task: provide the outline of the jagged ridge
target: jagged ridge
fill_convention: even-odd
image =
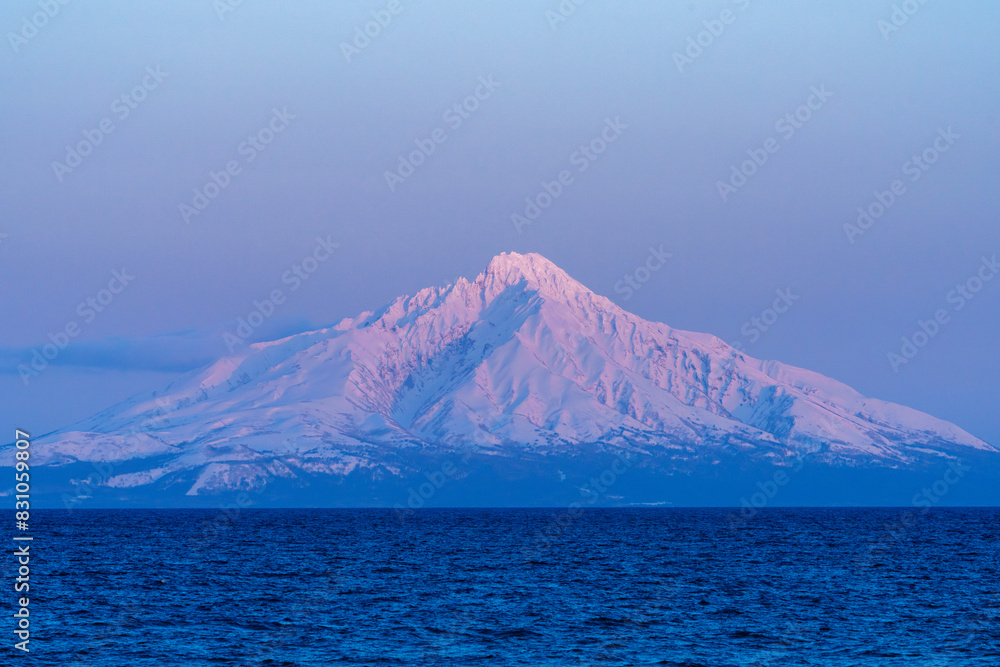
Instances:
[[[187,495],[263,486],[276,479],[294,479],[302,473],[342,476],[362,469],[378,475],[405,475],[408,452],[474,451],[483,455],[516,458],[521,454],[569,453],[594,442],[660,458],[717,460],[726,456],[779,459],[819,448],[827,462],[838,465],[900,465],[930,456],[949,456],[966,449],[996,452],[995,448],[948,423],[904,407],[863,397],[842,383],[802,369],[747,357],[713,336],[682,331],[640,319],[584,287],[541,255],[506,253],[493,258],[482,275],[441,288],[429,288],[328,328],[256,345],[188,375],[153,395],[138,397],[36,443],[40,463],[63,465],[78,461],[151,461],[151,466],[112,476],[107,484],[119,488],[144,486],[185,473]]]

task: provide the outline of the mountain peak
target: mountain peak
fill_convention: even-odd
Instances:
[[[589,292],[584,286],[572,278],[563,270],[542,255],[535,253],[520,254],[515,252],[504,252],[492,258],[485,271],[480,277],[487,291],[494,294],[498,293],[509,287],[525,282],[530,288],[550,293],[555,292],[559,294]]]
[[[71,488],[81,462],[113,462],[121,471],[106,482],[107,493],[185,494],[192,496],[326,480],[342,493],[364,492],[381,503],[389,489],[403,488],[445,457],[472,453],[467,474],[522,474],[548,480],[556,461],[576,461],[587,470],[601,464],[594,456],[626,452],[648,469],[678,475],[725,465],[789,465],[790,457],[816,453],[816,464],[841,468],[901,468],[995,455],[1000,450],[950,424],[901,406],[866,398],[846,386],[815,373],[742,355],[712,336],[681,331],[639,318],[585,287],[541,255],[508,253],[496,256],[472,283],[461,278],[453,286],[428,288],[328,329],[255,345],[177,380],[161,392],[133,399],[75,427],[39,439],[33,461],[62,468],[65,479],[54,495]]]
[[[486,269],[486,276],[505,277],[511,275],[519,275],[529,278],[537,278],[555,273],[565,273],[552,262],[540,254],[534,253],[528,253],[522,254],[514,252],[504,252],[492,258]],[[513,282],[518,282],[515,277]]]

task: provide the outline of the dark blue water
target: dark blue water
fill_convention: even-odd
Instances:
[[[744,522],[725,510],[590,510],[573,515],[564,510],[427,510],[403,517],[390,510],[78,511],[34,513],[31,607],[34,633],[29,657],[13,653],[11,632],[5,629],[4,664],[101,665],[627,665],[1000,665],[1000,510],[765,510]],[[13,581],[12,556],[3,562],[4,581]]]

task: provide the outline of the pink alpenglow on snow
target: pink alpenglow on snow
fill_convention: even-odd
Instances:
[[[656,451],[678,462],[739,456],[766,461],[794,460],[800,453],[819,451],[815,458],[835,466],[879,465],[897,468],[927,457],[953,459],[972,451],[990,453],[1000,450],[951,424],[903,406],[867,398],[842,383],[809,371],[744,355],[712,335],[688,332],[639,318],[591,291],[539,254],[504,253],[492,259],[482,275],[400,297],[376,312],[366,312],[328,328],[248,346],[147,396],[139,396],[74,426],[38,440],[33,456],[39,466],[101,461],[116,469],[104,482],[113,489],[129,489],[175,480],[172,487],[189,496],[241,489],[261,489],[272,483],[319,475],[345,478],[357,471],[384,478],[409,474],[407,457],[413,453],[474,454],[496,460],[577,452],[596,443],[641,457]]]

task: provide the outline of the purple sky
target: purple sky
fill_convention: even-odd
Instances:
[[[220,15],[212,2],[66,4],[50,18],[34,3],[17,0],[0,9],[6,45],[1,48],[0,275],[6,288],[0,301],[0,396],[6,423],[40,433],[63,426],[228,352],[224,337],[277,289],[285,298],[252,337],[274,337],[330,323],[421,288],[480,273],[492,256],[507,250],[542,253],[595,291],[647,319],[717,335],[755,355],[809,368],[850,384],[866,395],[903,403],[949,420],[993,443],[1000,442],[998,337],[1000,286],[989,261],[1000,249],[998,187],[997,4],[984,2],[917,4],[913,15],[893,15],[893,2],[814,2],[586,3],[564,18],[557,2],[243,3]],[[24,383],[16,367],[64,335],[70,344]],[[652,249],[671,256],[648,276],[643,268]],[[879,215],[857,227],[859,206]],[[916,351],[904,364],[888,356]]]

